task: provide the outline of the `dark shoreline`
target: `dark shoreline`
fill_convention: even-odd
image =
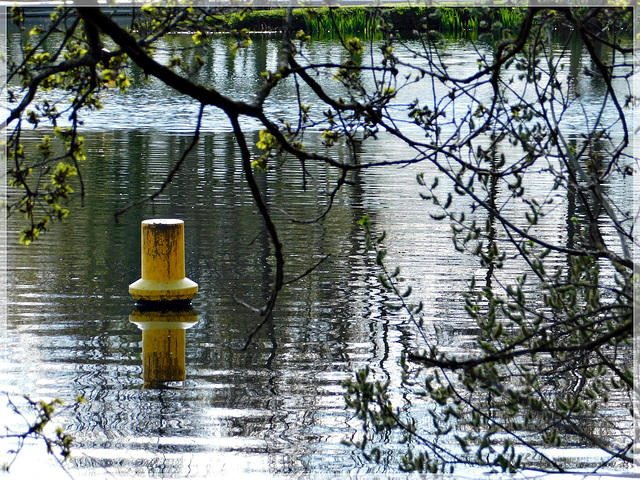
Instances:
[[[417,7],[409,6],[390,5],[377,7],[367,6],[306,7],[294,8],[292,27],[294,33],[302,29],[306,34],[317,35],[335,34],[337,32],[359,34],[367,36],[375,34],[376,24],[373,20],[374,12],[377,20],[382,19],[396,32],[434,31],[448,34],[463,35],[471,33],[482,33],[505,29],[517,29],[526,9],[518,6],[423,6]],[[213,16],[229,30],[245,30],[251,33],[275,33],[282,32],[287,20],[287,10],[283,8],[271,8],[257,7],[240,16],[237,8],[229,6],[229,12]],[[43,19],[48,19],[55,7],[23,4],[26,24],[42,24]],[[131,19],[135,8],[139,14],[139,7],[128,6],[124,7],[103,6],[105,11],[117,18],[120,23]],[[632,14],[627,31],[633,32]],[[558,27],[562,28],[561,20]]]

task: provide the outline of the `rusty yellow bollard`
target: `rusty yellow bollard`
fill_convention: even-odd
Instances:
[[[185,352],[186,346],[185,331],[195,325],[198,321],[198,314],[190,308],[185,310],[171,311],[156,311],[134,310],[129,317],[130,322],[135,324],[142,332],[142,359],[144,388],[160,388],[168,382],[180,382],[186,380]]]
[[[138,302],[189,302],[196,294],[198,290],[198,284],[185,277],[184,228],[184,221],[176,219],[153,219],[143,221],[141,227],[141,241],[142,247],[141,256],[142,278],[133,283],[129,287],[129,293]]]

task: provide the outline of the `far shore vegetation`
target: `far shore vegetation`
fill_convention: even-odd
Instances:
[[[395,30],[410,32],[417,30],[424,30],[425,26],[429,29],[443,33],[461,34],[465,32],[476,33],[490,30],[498,21],[501,27],[508,28],[516,27],[524,16],[525,9],[514,7],[486,8],[464,7],[410,7],[404,6],[374,7],[358,6],[356,7],[326,7],[307,9],[294,9],[292,27],[296,30],[304,30],[307,34],[324,35],[338,32],[345,33],[358,33],[370,35],[376,32],[380,24],[391,24]],[[257,9],[225,17],[225,21],[229,27],[237,29],[246,29],[252,32],[278,32],[287,23],[287,9]]]
[[[362,34],[367,37],[376,35],[384,24],[397,32],[408,33],[430,31],[436,34],[475,37],[479,35],[493,33],[508,34],[513,30],[517,30],[526,13],[527,8],[514,6],[496,7],[479,6],[475,7],[437,7],[389,6],[373,7],[363,6],[349,7],[335,6],[337,7],[301,8],[293,10],[291,28],[295,31],[300,29],[313,36],[324,36],[339,33],[353,33]],[[280,32],[286,24],[288,13],[286,9],[252,9],[234,14],[221,16],[228,28],[253,32]],[[631,16],[627,28],[630,33],[633,29]]]
[[[313,37],[324,37],[342,34],[356,34],[366,38],[378,37],[385,31],[392,31],[407,36],[418,32],[475,39],[484,36],[496,38],[508,37],[517,31],[527,11],[527,7],[511,6],[404,6],[394,5],[390,6],[332,6],[313,8],[293,8],[290,29],[295,32],[300,30]],[[219,15],[210,15],[224,32],[234,31],[245,33],[281,33],[288,22],[288,10],[284,8],[266,8],[262,7],[234,8],[221,8]],[[119,17],[140,16],[140,8],[114,8],[112,14]],[[52,8],[34,7],[26,7],[26,16],[49,16]],[[630,35],[633,31],[633,20],[630,14],[625,29]],[[563,24],[559,21],[557,28],[563,28]]]

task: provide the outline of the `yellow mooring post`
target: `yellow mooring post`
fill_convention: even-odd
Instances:
[[[141,228],[141,260],[142,278],[133,283],[129,287],[129,293],[137,302],[146,303],[175,302],[189,302],[196,294],[198,290],[198,284],[185,277],[184,228],[184,221],[177,219],[151,219],[142,221]]]

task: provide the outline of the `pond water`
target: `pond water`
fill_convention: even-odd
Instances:
[[[429,165],[363,171],[338,195],[330,215],[311,226],[289,220],[316,218],[325,208],[336,175],[322,166],[310,166],[315,181],[305,189],[298,165],[284,162],[260,178],[285,244],[288,280],[296,277],[330,254],[311,274],[285,288],[272,319],[244,350],[246,341],[262,319],[232,297],[257,305],[267,297],[274,269],[272,254],[259,217],[243,180],[238,151],[223,116],[213,110],[205,113],[203,138],[170,188],[155,201],[132,209],[116,222],[114,212],[156,191],[189,140],[197,107],[152,82],[149,89],[134,86],[128,94],[106,97],[104,110],[85,119],[87,160],[83,174],[88,193],[84,208],[76,198],[70,218],[27,247],[17,245],[21,218],[9,218],[8,263],[8,317],[2,366],[4,388],[15,398],[25,393],[35,399],[61,398],[70,404],[78,394],[87,401],[64,413],[56,421],[75,437],[72,461],[66,465],[73,478],[281,478],[392,477],[395,473],[370,464],[342,441],[356,435],[357,425],[344,403],[342,382],[366,364],[392,379],[400,379],[399,357],[404,350],[421,344],[405,318],[384,309],[385,294],[378,284],[376,267],[367,253],[358,220],[367,213],[378,231],[387,230],[390,263],[401,266],[405,281],[414,286],[414,297],[424,300],[427,329],[439,344],[462,349],[473,340],[474,326],[464,313],[462,293],[478,264],[453,249],[448,224],[430,221],[428,204],[419,200],[416,173],[429,170]],[[144,351],[162,348],[142,341],[143,329],[152,319],[136,309],[127,286],[140,277],[140,221],[147,218],[181,218],[185,223],[187,276],[200,285],[191,311],[174,320],[180,326],[158,333],[184,360],[183,371],[165,388],[150,388],[145,380]],[[207,81],[242,98],[255,88],[255,75],[273,63],[278,41],[257,37],[249,50],[231,58],[220,39]],[[40,444],[28,444],[12,468],[14,477],[68,478]],[[363,145],[362,156],[372,160],[405,155],[400,145],[383,140],[372,146]],[[476,69],[463,42],[449,47],[452,61],[467,69]],[[597,454],[573,449],[556,455],[576,455],[577,467],[597,460]],[[612,185],[616,198],[632,201],[630,184]],[[328,55],[339,46],[328,41],[311,44]],[[275,98],[272,109],[282,108],[291,92],[282,91]],[[553,239],[562,234],[552,218],[545,234]],[[566,225],[566,212],[559,208],[556,220]]]

